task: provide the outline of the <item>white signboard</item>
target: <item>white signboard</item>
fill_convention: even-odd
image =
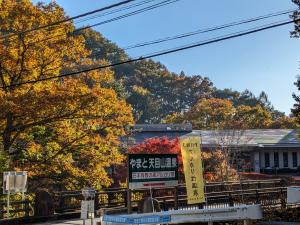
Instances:
[[[27,190],[27,172],[25,171],[18,172],[14,171],[10,171],[8,172],[4,172],[3,175],[3,194],[11,193],[10,194],[21,192],[26,192]]]
[[[287,203],[289,204],[293,204],[300,203],[300,186],[290,186],[292,187],[287,187]]]
[[[86,219],[91,218],[90,215],[93,217],[94,211],[94,200],[90,200],[86,201],[82,201],[81,204],[81,219]]]
[[[105,215],[101,218],[101,225],[111,225],[126,224],[130,225],[135,224],[155,224],[159,223],[168,224],[178,224],[201,223],[205,223],[209,222],[211,224],[214,222],[230,221],[251,220],[257,220],[263,218],[261,205],[241,205],[241,206],[221,208],[196,209],[194,210],[175,210],[158,212],[152,213],[148,213],[113,216]]]

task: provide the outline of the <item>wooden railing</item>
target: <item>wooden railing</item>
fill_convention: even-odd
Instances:
[[[265,193],[261,191],[265,189],[271,191],[268,187],[273,189],[281,192],[282,182],[278,179],[276,180],[254,181],[244,181],[240,183],[235,182],[219,183],[208,183],[205,188],[209,208],[214,202],[219,202],[219,205],[229,204],[230,201],[235,201],[236,204],[243,200],[238,198],[238,195],[242,196],[241,193],[245,193],[245,199],[250,193],[253,199],[261,194]],[[185,185],[180,185],[175,188],[152,189],[154,197],[158,199],[165,210],[172,208],[189,207],[186,202],[186,192]],[[108,189],[96,193],[95,205],[96,209],[106,208],[127,207],[127,189]],[[59,202],[56,209],[57,212],[68,212],[73,210],[80,209],[80,202],[82,198],[80,191],[68,191],[56,193],[55,197]],[[131,192],[131,205],[135,211],[138,205],[138,202],[146,196],[150,196],[149,190],[139,190]],[[252,193],[246,190],[252,190]]]
[[[9,218],[10,217],[29,217],[32,210],[30,206],[31,202],[28,200],[21,200],[17,201],[14,201],[10,202]],[[7,207],[6,202],[0,202],[0,219],[3,219],[6,215],[7,217]]]
[[[251,204],[256,203],[260,204],[264,207],[285,207],[286,203],[286,189],[281,180],[272,180],[256,181],[252,180],[240,182],[212,183],[206,184],[205,188],[207,201],[205,205],[188,205],[187,202],[186,189],[184,185],[180,185],[175,188],[152,189],[154,197],[158,200],[162,209],[166,210],[184,208],[196,208],[194,207],[205,208],[231,206],[241,204]],[[95,205],[96,210],[103,209],[109,211],[117,208],[127,210],[127,189],[118,188],[116,189],[104,189],[106,190],[96,192]],[[56,192],[53,197],[54,201],[55,213],[62,214],[73,212],[79,212],[82,198],[81,191],[75,190],[77,191],[70,191]],[[10,211],[11,215],[28,217],[29,215],[33,215],[32,208],[34,202],[20,201],[11,202],[12,209]],[[146,196],[150,195],[149,190],[139,190],[131,192],[131,200],[130,204],[133,210],[136,211],[138,207],[138,202]],[[6,216],[6,202],[0,202],[0,220]]]

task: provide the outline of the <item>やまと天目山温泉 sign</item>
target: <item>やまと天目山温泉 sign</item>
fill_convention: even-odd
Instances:
[[[178,160],[176,154],[128,154],[128,176],[129,186],[128,184],[129,189],[138,189],[156,187],[170,187],[178,185]]]

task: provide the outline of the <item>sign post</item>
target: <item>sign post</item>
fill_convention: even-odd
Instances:
[[[3,194],[7,194],[7,208],[6,210],[7,214],[7,218],[9,218],[10,204],[10,195],[13,194],[20,192],[22,193],[22,200],[24,200],[24,194],[27,190],[27,172],[25,171],[15,172],[17,171],[10,171],[6,172],[3,172]]]
[[[94,204],[96,192],[94,189],[90,188],[86,188],[82,189],[82,194],[85,200],[81,201],[81,217],[80,217],[83,221],[83,225],[85,225],[85,221],[90,218],[91,220],[91,224],[93,224],[94,214]]]

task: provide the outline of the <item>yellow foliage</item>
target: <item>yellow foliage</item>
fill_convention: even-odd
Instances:
[[[107,64],[103,61],[94,62],[86,58],[89,53],[85,48],[85,43],[83,37],[69,35],[75,29],[71,22],[63,23],[44,29],[40,29],[30,32],[22,31],[28,30],[61,20],[66,18],[63,10],[55,3],[34,5],[28,0],[5,0],[1,3],[0,14],[0,36],[6,35],[5,39],[0,41],[0,86],[10,86],[0,90],[0,141],[1,151],[11,154],[11,168],[27,170],[32,182],[32,186],[37,185],[52,188],[77,188],[87,185],[99,188],[103,185],[107,186],[111,183],[106,169],[112,165],[120,163],[123,157],[119,152],[118,146],[119,142],[118,137],[125,134],[125,126],[133,124],[131,108],[123,99],[119,99],[115,91],[106,85],[114,82],[114,76],[111,70],[105,69],[80,74],[76,76],[17,86],[12,85],[28,81],[55,76],[82,68],[87,68],[96,64]],[[23,32],[19,36],[11,36],[9,34]]]

